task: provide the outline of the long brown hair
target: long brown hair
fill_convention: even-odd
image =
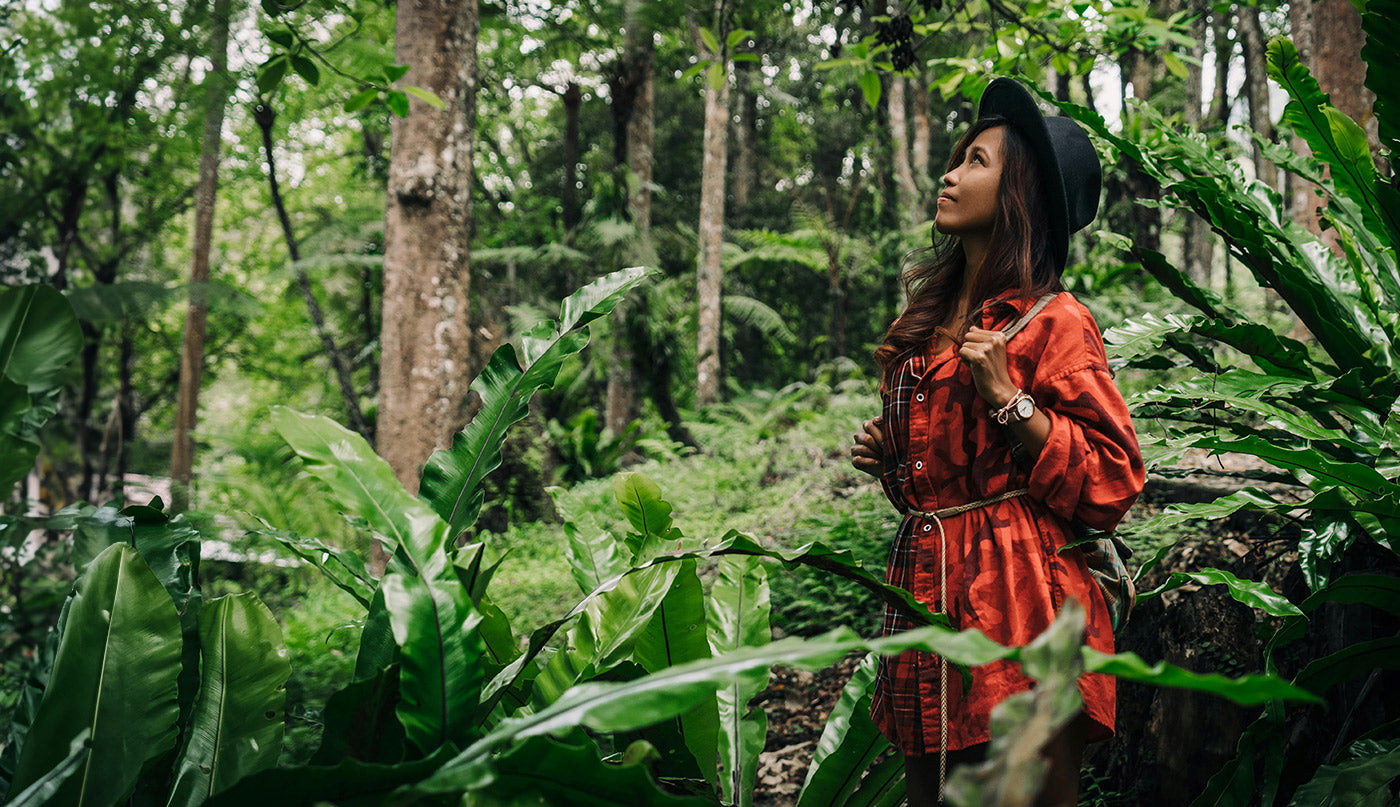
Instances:
[[[1040,172],[1029,144],[1015,127],[999,116],[987,116],[978,120],[955,146],[947,171],[961,164],[967,148],[981,132],[1000,126],[1003,132],[1003,167],[989,248],[970,298],[973,306],[1015,287],[1024,300],[1062,289],[1059,273],[1050,251],[1047,203]],[[901,316],[891,325],[874,357],[886,378],[904,357],[934,339],[936,329],[952,318],[967,267],[958,237],[941,235],[935,228],[933,245],[910,254],[918,257],[901,277],[909,304]],[[970,311],[964,320],[951,327],[961,340],[981,310]]]

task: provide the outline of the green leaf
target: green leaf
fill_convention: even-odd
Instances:
[[[169,805],[199,805],[247,775],[274,766],[282,750],[284,689],[291,672],[280,626],[254,592],[224,596],[204,606],[199,617],[201,660],[200,688],[177,763]]]
[[[1295,685],[1321,695],[1336,685],[1378,669],[1400,669],[1400,637],[1394,636],[1361,642],[1348,646],[1337,652],[1309,663],[1294,681]]]
[[[252,804],[286,807],[311,807],[328,803],[344,807],[378,807],[395,802],[389,796],[403,785],[413,783],[432,773],[451,756],[451,749],[445,748],[426,758],[389,764],[372,764],[348,757],[332,766],[307,766],[296,768],[272,768],[246,777],[234,786],[206,802],[207,807],[245,807]]]
[[[572,575],[583,593],[587,594],[597,588],[603,581],[626,571],[628,565],[620,549],[619,542],[607,531],[592,525],[581,526],[566,520],[563,526],[568,542],[565,547],[565,555],[569,562]]]
[[[747,29],[737,29],[730,32],[726,38],[726,47],[732,49],[736,47],[745,40],[755,36],[754,31]]]
[[[711,61],[706,69],[707,85],[712,91],[719,92],[724,86],[726,78],[724,65],[717,60]]]
[[[278,85],[285,76],[289,67],[289,62],[286,54],[278,54],[260,67],[257,73],[256,82],[259,92],[266,95],[271,93]]]
[[[1400,578],[1380,575],[1352,574],[1335,580],[1325,589],[1310,595],[1301,605],[1302,611],[1310,613],[1325,602],[1335,602],[1345,604],[1361,603],[1377,608],[1393,615],[1400,616]]]
[[[53,803],[54,797],[64,786],[69,778],[81,771],[91,749],[88,740],[91,732],[84,727],[71,741],[68,756],[24,790],[6,801],[7,807],[42,807]]]
[[[290,531],[274,529],[268,524],[264,529],[249,531],[246,535],[267,537],[276,541],[303,561],[319,569],[328,580],[350,595],[364,607],[369,607],[375,584],[369,576],[362,559],[355,553],[328,545],[318,539],[306,537]]]
[[[722,50],[715,34],[705,27],[701,26],[699,29],[699,34],[703,44],[711,53],[717,56],[721,54]]]
[[[90,729],[91,739],[82,774],[65,779],[54,799],[55,803],[111,804],[124,799],[135,785],[144,763],[171,750],[175,745],[182,643],[179,619],[167,593],[135,549],[115,544],[97,557],[79,577],[44,700],[26,738],[10,790],[20,793],[68,760],[75,736]]]
[[[82,334],[72,308],[60,292],[49,286],[31,285],[0,290],[0,377],[33,390],[43,389],[59,383],[59,374],[76,355],[82,344]]]
[[[720,559],[706,614],[710,632],[710,645],[715,654],[725,654],[745,648],[766,645],[771,641],[770,614],[770,595],[766,571],[755,557],[727,556]],[[720,788],[724,804],[751,806],[759,752],[763,750],[766,731],[766,714],[760,709],[750,709],[749,702],[767,686],[770,670],[763,668],[733,679],[717,692],[719,731]]]
[[[448,743],[460,743],[471,736],[474,727],[470,719],[476,708],[484,674],[479,662],[484,651],[468,595],[456,581],[430,581],[410,576],[389,573],[380,583],[395,639],[401,650],[400,697],[397,713],[408,741],[425,755]]]
[[[273,43],[284,49],[290,49],[294,47],[295,41],[293,36],[290,31],[284,29],[280,30],[276,29],[264,29],[263,34]]]
[[[902,807],[906,802],[905,771],[903,756],[899,754],[893,754],[870,769],[860,781],[857,789],[842,807]]]
[[[572,743],[544,737],[531,737],[493,760],[491,775],[486,782],[472,790],[474,797],[502,804],[599,805],[627,805],[631,807],[703,807],[714,803],[708,799],[671,795],[659,789],[642,764],[608,764],[601,761],[597,744],[586,739]],[[535,796],[538,801],[527,800],[527,796]]]
[[[630,532],[625,539],[634,563],[650,559],[666,549],[670,543],[681,541],[681,533],[673,527],[672,506],[663,499],[660,487],[640,472],[627,472],[616,475],[613,480],[613,492],[617,501],[634,532]]]
[[[1400,3],[1396,0],[1369,0],[1362,15],[1362,27],[1367,37],[1361,54],[1368,67],[1364,84],[1376,95],[1373,110],[1378,122],[1379,138],[1383,147],[1389,150],[1392,155],[1400,154],[1400,79],[1392,56],[1400,50]],[[1400,221],[1400,189],[1393,183],[1377,181],[1376,190],[1381,205],[1387,212],[1385,220],[1389,222]],[[1389,242],[1392,248],[1400,249],[1400,226],[1392,226],[1389,231]]]
[[[1386,220],[1387,213],[1375,195],[1376,174],[1366,135],[1360,126],[1335,108],[1302,62],[1292,42],[1282,36],[1269,41],[1266,51],[1268,73],[1292,98],[1283,111],[1282,121],[1306,141],[1314,153],[1331,168],[1331,177],[1336,189],[1360,207],[1365,225],[1378,237],[1387,239],[1387,227],[1393,232],[1400,225],[1400,221]]]
[[[431,579],[447,568],[447,557],[445,553],[446,527],[427,504],[404,489],[387,463],[375,454],[363,437],[322,416],[304,414],[282,406],[272,406],[271,411],[273,426],[304,462],[307,470],[328,489],[344,512],[364,519],[374,533],[387,543],[395,558],[415,574]]]
[[[1194,572],[1172,572],[1162,584],[1153,590],[1138,594],[1138,603],[1193,582],[1202,585],[1226,584],[1232,598],[1252,608],[1257,608],[1273,616],[1301,616],[1303,612],[1285,598],[1277,594],[1264,583],[1239,579],[1228,571],[1212,568],[1208,568]]]
[[[1168,71],[1178,78],[1184,80],[1188,77],[1188,70],[1185,64],[1173,53],[1169,51],[1163,54],[1163,62]]]
[[[672,584],[648,624],[636,639],[633,657],[647,672],[657,672],[668,667],[712,656],[706,621],[706,602],[694,560],[680,562]],[[715,786],[715,770],[713,762],[716,756],[719,719],[714,700],[706,700],[678,718],[685,746],[709,784]],[[662,748],[663,755],[672,753],[679,749]]]
[[[1346,517],[1332,514],[1316,514],[1313,519],[1303,524],[1298,546],[1298,565],[1310,590],[1316,592],[1326,588],[1330,581],[1333,564],[1353,541],[1354,536]]]
[[[872,654],[866,656],[853,673],[828,717],[814,753],[796,807],[819,807],[845,805],[861,783],[861,775],[890,744],[878,730],[869,716],[872,691],[878,667],[879,657]]]
[[[410,86],[406,85],[401,88],[404,93],[436,109],[441,110],[445,110],[445,104],[439,96],[428,90],[415,86]]]
[[[859,86],[866,102],[871,109],[877,109],[882,90],[880,76],[876,71],[870,70],[861,75],[859,82]]]
[[[289,58],[292,66],[296,73],[310,85],[315,86],[319,83],[320,77],[320,72],[313,60],[302,55],[298,54],[292,54]]]
[[[410,69],[410,65],[393,65],[384,68],[383,73],[388,83],[392,84],[396,82],[406,74]]]
[[[408,116],[409,112],[409,104],[407,95],[402,91],[389,91],[385,97],[386,103],[393,114],[400,118],[404,118]]]
[[[608,274],[565,299],[558,323],[543,323],[522,337],[519,360],[514,346],[507,344],[496,350],[488,364],[470,386],[481,398],[481,408],[465,429],[454,437],[451,449],[433,453],[423,471],[421,493],[449,525],[453,538],[475,521],[483,500],[482,479],[500,465],[506,430],[528,413],[529,400],[537,390],[552,387],[564,359],[582,350],[589,336],[583,326],[610,312],[617,302],[651,272],[639,266]]]
[[[1133,653],[1105,654],[1084,647],[1085,670],[1113,675],[1123,680],[1208,692],[1228,699],[1243,706],[1254,706],[1276,699],[1298,701],[1321,702],[1300,685],[1291,684],[1273,675],[1249,675],[1233,678],[1215,674],[1197,674],[1162,662],[1151,666]]]
[[[346,100],[343,106],[343,111],[350,113],[356,112],[366,107],[378,97],[379,91],[378,87],[368,87],[361,90]]]
[[[403,759],[405,738],[402,726],[397,717],[399,667],[395,663],[366,678],[359,678],[330,697],[323,712],[324,725],[321,743],[310,763],[317,766],[334,765],[348,758],[374,763],[395,763]]]
[[[1387,752],[1320,767],[1312,780],[1299,787],[1290,803],[1290,807],[1313,807],[1318,804],[1332,807],[1386,807],[1393,804],[1390,785],[1400,774],[1400,747]]]

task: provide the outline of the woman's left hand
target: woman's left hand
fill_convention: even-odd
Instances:
[[[999,330],[990,330],[973,327],[967,333],[958,353],[971,371],[978,394],[991,407],[1000,408],[1010,401],[1018,389],[1008,373],[1005,333]]]

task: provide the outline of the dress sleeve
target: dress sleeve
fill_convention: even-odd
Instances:
[[[1145,472],[1138,442],[1124,401],[1109,370],[1101,336],[1088,311],[1076,303],[1063,318],[1056,316],[1030,393],[1051,422],[1050,434],[1034,465],[1029,480],[1030,495],[1044,503],[1050,511],[1067,520],[1078,519],[1094,529],[1113,531],[1144,488]]]

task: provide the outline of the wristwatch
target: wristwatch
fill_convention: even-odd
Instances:
[[[1016,394],[1002,408],[989,410],[990,417],[997,423],[1003,426],[1027,420],[1033,415],[1036,405],[1034,399],[1028,394],[1021,390],[1017,390]]]

